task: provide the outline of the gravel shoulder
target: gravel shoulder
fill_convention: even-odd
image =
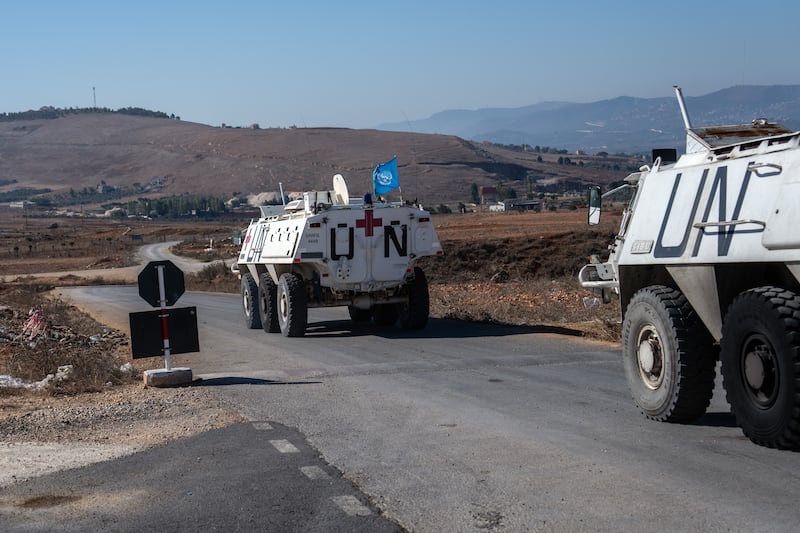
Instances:
[[[140,383],[112,387],[100,393],[88,393],[71,396],[54,396],[30,392],[0,396],[0,487],[64,469],[74,468],[131,454],[143,449],[239,422],[244,420],[232,405],[222,400],[210,389],[196,386],[170,389],[145,388]]]

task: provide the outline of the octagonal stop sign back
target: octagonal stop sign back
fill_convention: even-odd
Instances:
[[[173,306],[185,291],[184,278],[183,272],[169,260],[164,260],[160,261],[153,261],[147,264],[138,276],[138,288],[140,297],[154,307],[161,307],[159,284],[159,266],[163,266],[164,275],[165,306]]]

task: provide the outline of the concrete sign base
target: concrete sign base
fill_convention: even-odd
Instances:
[[[191,368],[173,368],[169,370],[163,369],[148,370],[144,371],[144,383],[145,387],[171,387],[191,384],[193,377]]]

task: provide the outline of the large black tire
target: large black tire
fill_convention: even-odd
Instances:
[[[359,323],[370,321],[372,317],[372,309],[363,309],[350,305],[348,308],[349,315],[352,321]]]
[[[280,276],[277,292],[277,306],[279,327],[282,334],[287,337],[300,337],[304,335],[307,325],[308,312],[307,303],[307,296],[303,280],[300,276],[290,273],[285,273]]]
[[[259,309],[261,317],[262,326],[265,332],[270,333],[277,333],[281,331],[278,321],[277,300],[277,286],[268,273],[262,273],[259,279]]]
[[[392,326],[397,322],[399,313],[397,304],[381,304],[373,307],[373,314],[372,319],[376,326]]]
[[[429,293],[427,280],[423,270],[415,266],[413,279],[407,284],[408,302],[399,305],[399,318],[401,327],[405,329],[414,330],[423,329],[427,324],[429,316]]]
[[[254,279],[250,273],[243,273],[241,280],[241,294],[246,327],[250,329],[257,329],[261,327],[261,320],[259,311],[258,294],[258,287]]]
[[[636,404],[648,418],[659,421],[676,422],[689,422],[705,413],[713,393],[715,376],[716,356],[711,337],[700,323],[693,309],[680,291],[664,286],[651,286],[640,290],[632,297],[625,314],[622,330],[623,365],[631,393]]]
[[[746,436],[754,442],[765,446],[792,449],[800,448],[800,330],[800,297],[793,292],[776,287],[761,287],[741,293],[730,306],[724,319],[721,344],[722,374],[727,400],[736,419]]]

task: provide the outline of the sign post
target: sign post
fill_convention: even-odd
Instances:
[[[145,371],[145,385],[168,386],[189,383],[192,379],[191,369],[187,368],[172,369],[171,358],[172,353],[185,353],[199,350],[197,328],[196,311],[195,307],[170,309],[185,291],[183,272],[170,261],[155,261],[148,263],[138,276],[139,295],[154,307],[158,307],[160,311],[130,313],[131,333],[131,343],[134,358],[150,357],[163,354],[165,358],[165,369],[156,371],[152,370]],[[161,334],[156,338],[158,328]]]
[[[166,308],[166,297],[164,273],[165,267],[164,265],[157,265],[156,268],[158,272],[159,300],[161,309],[162,327],[162,336],[165,359],[165,368],[167,371],[171,370],[171,359],[167,316],[165,306]]]

